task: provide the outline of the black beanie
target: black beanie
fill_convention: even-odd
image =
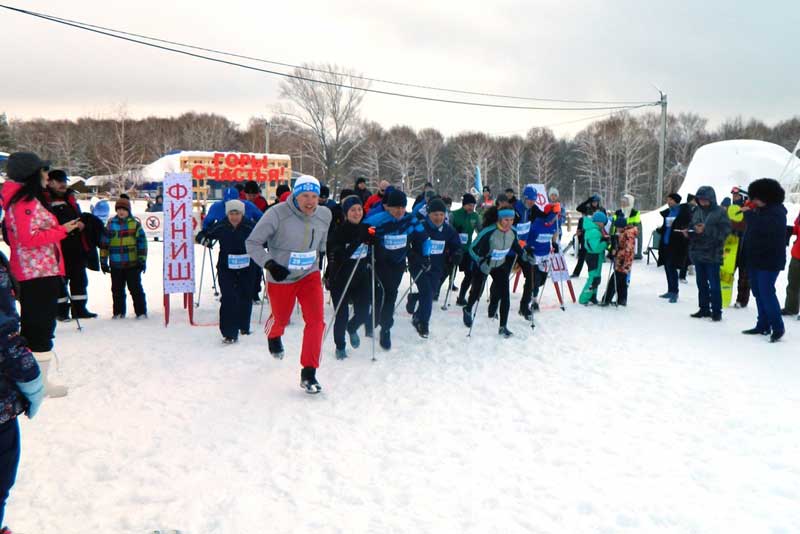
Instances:
[[[476,204],[477,202],[474,196],[475,195],[473,195],[469,193],[465,193],[462,198],[462,205],[472,204]]]
[[[330,190],[328,186],[321,186],[319,196],[324,198],[328,198],[330,195]]]
[[[678,204],[680,204],[682,199],[681,195],[680,195],[677,193],[673,193],[667,196],[669,198],[673,200]]]
[[[401,207],[405,208],[407,204],[407,198],[404,192],[396,189],[394,189],[386,195],[385,203],[384,203],[386,207]]]
[[[429,201],[427,209],[427,213],[442,212],[446,212],[446,206],[444,202],[441,198],[436,198]]]

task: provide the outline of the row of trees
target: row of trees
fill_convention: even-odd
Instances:
[[[634,115],[623,112],[593,122],[572,138],[557,138],[549,128],[532,128],[524,135],[494,136],[481,132],[466,132],[446,138],[435,127],[418,130],[400,124],[387,129],[360,116],[366,81],[331,64],[297,69],[298,78],[286,80],[281,87],[282,108],[269,120],[270,152],[290,154],[295,170],[320,177],[335,191],[352,185],[356,177],[366,176],[373,188],[383,178],[414,194],[430,181],[440,193],[458,197],[472,186],[476,165],[481,167],[483,182],[497,192],[509,186],[517,191],[533,180],[559,189],[568,205],[598,192],[610,206],[624,193],[634,194],[644,208],[657,205],[656,182],[660,117],[656,112]],[[75,121],[37,119],[8,121],[0,114],[0,150],[28,149],[43,154],[74,175],[112,175],[124,180],[137,168],[177,149],[262,152],[266,143],[266,117],[253,117],[244,128],[216,114],[185,113],[179,117],[132,119],[120,108],[111,118],[84,117]],[[668,116],[665,191],[678,189],[695,150],[708,142],[731,139],[759,139],[776,143],[792,150],[800,136],[800,116],[769,126],[758,120],[729,119],[711,131],[705,118],[691,112]],[[300,78],[324,79],[327,84],[312,84]]]

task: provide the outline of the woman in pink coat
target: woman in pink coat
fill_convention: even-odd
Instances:
[[[10,155],[7,164],[8,179],[4,184],[0,196],[5,212],[3,224],[4,237],[10,248],[10,268],[12,276],[19,284],[19,298],[21,305],[21,333],[39,364],[43,375],[47,394],[54,397],[67,395],[67,389],[63,386],[56,386],[47,381],[48,369],[51,361],[57,311],[57,299],[63,284],[64,268],[60,242],[69,233],[79,228],[79,221],[71,221],[61,225],[47,207],[44,194],[49,162],[41,160],[35,153],[18,152]]]

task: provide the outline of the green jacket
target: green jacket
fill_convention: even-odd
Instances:
[[[466,251],[468,251],[473,239],[473,235],[475,231],[480,231],[481,227],[480,215],[474,211],[468,214],[463,207],[451,213],[450,223],[457,232]],[[466,242],[464,236],[466,233]]]
[[[603,234],[600,228],[594,223],[590,217],[584,217],[583,222],[583,227],[585,231],[584,240],[586,251],[591,254],[602,254],[606,248],[606,243],[603,239]]]

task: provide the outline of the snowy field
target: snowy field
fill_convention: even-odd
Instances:
[[[511,340],[498,339],[496,322],[487,319],[483,300],[472,339],[467,340],[459,309],[434,310],[429,341],[419,340],[403,310],[393,331],[394,349],[371,362],[368,341],[345,361],[335,361],[329,337],[318,376],[325,392],[309,397],[299,389],[300,317],[293,321],[284,339],[288,356],[281,362],[270,357],[253,309],[253,335],[224,348],[216,326],[189,327],[178,296],[173,297],[173,324],[164,329],[160,290],[161,244],[152,242],[145,282],[151,319],[111,321],[110,278],[91,272],[89,308],[102,314],[78,332],[74,323],[58,324],[56,347],[61,363],[55,378],[72,387],[67,399],[47,400],[35,420],[22,419],[23,451],[18,480],[7,508],[7,523],[21,534],[145,533],[168,528],[191,534],[314,533],[800,533],[800,321],[789,321],[783,342],[771,345],[762,336],[742,336],[739,331],[754,325],[755,308],[726,310],[720,324],[688,318],[697,309],[694,279],[681,287],[681,301],[673,306],[656,296],[666,290],[663,272],[642,262],[635,263],[628,309],[556,308],[552,284],[547,288],[534,335],[516,312],[519,292],[512,299]],[[207,272],[198,321],[213,323],[217,313]],[[785,273],[778,288],[783,301]]]

